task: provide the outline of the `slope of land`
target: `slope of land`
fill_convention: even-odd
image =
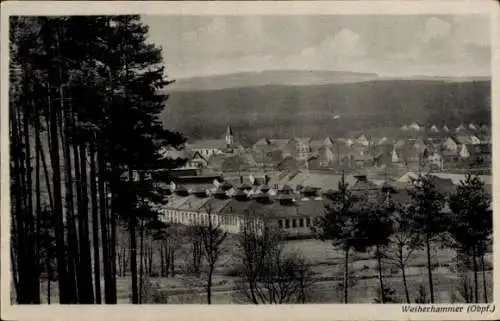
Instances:
[[[271,71],[251,72],[245,72],[204,77],[198,77],[178,79],[171,86],[168,90],[177,91],[208,90],[249,87],[267,85],[305,86],[310,85],[320,85],[338,83],[346,83],[366,81],[378,79],[377,74],[367,73],[361,73],[345,71],[329,71],[307,70],[269,70]]]
[[[344,135],[348,132],[378,128],[398,128],[402,125],[415,121],[425,124],[446,125],[450,128],[459,124],[472,122],[489,124],[491,120],[490,93],[490,81],[478,81],[456,82],[437,80],[376,80],[367,82],[298,86],[282,85],[269,85],[211,90],[181,91],[171,91],[162,119],[167,127],[179,130],[191,138],[211,137],[220,138],[229,123],[240,137],[255,141],[264,136],[274,137]]]

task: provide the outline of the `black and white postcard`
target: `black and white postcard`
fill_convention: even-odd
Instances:
[[[498,4],[493,1],[336,1],[162,2],[25,1],[2,3],[1,200],[2,215],[1,266],[2,320],[55,319],[152,319],[379,320],[485,320],[498,318],[499,281],[494,281],[498,242],[494,235],[500,224],[494,217],[496,181],[494,175],[499,151],[494,142],[499,105],[495,72],[498,68]]]

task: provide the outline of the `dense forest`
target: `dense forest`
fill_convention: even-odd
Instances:
[[[165,108],[166,96],[160,92],[166,84],[161,50],[147,42],[148,27],[142,24],[138,16],[112,16],[93,17],[74,16],[70,17],[11,17],[10,24],[11,76],[9,114],[10,135],[11,211],[11,256],[13,284],[17,303],[40,303],[40,277],[57,280],[60,303],[116,303],[116,252],[117,226],[124,224],[130,235],[131,285],[131,302],[138,303],[137,243],[136,237],[144,219],[154,220],[157,216],[155,205],[161,204],[164,194],[157,188],[143,179],[151,168],[158,166],[159,156],[158,151],[161,146],[182,144],[184,140],[181,134],[165,130],[157,115]],[[176,167],[175,163],[163,162],[162,168]],[[101,293],[101,279],[105,284]]]
[[[491,120],[490,91],[490,81],[479,81],[457,82],[422,80],[374,80],[365,82],[306,86],[293,86],[271,85],[211,90],[172,91],[168,109],[162,115],[164,123],[173,128],[181,128],[188,138],[221,138],[225,128],[229,122],[241,140],[253,142],[265,136],[283,138],[296,136],[321,137],[328,135],[348,135],[351,131],[368,130],[376,128],[397,128],[415,121],[425,124],[446,125],[451,128],[460,124],[472,122],[489,124]],[[337,114],[340,118],[334,119]]]

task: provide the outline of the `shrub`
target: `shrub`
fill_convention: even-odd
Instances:
[[[468,303],[472,303],[474,300],[474,292],[472,283],[468,277],[464,275],[461,278],[459,283],[457,287],[457,291],[459,294],[462,302]]]
[[[385,287],[384,285],[384,291],[385,303],[399,303],[399,299],[397,297],[394,289],[390,287]],[[377,297],[374,299],[374,303],[382,303],[380,299],[381,295],[381,291],[379,287],[377,290]]]
[[[390,274],[398,274],[400,271],[399,267],[395,266],[391,266],[390,269]]]
[[[429,303],[429,299],[427,297],[427,291],[425,285],[421,284],[420,284],[417,296],[415,300],[415,303],[420,304],[424,304]]]

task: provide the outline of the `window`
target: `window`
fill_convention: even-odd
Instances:
[[[279,224],[279,228],[283,228],[283,220],[279,220],[278,222]]]
[[[311,225],[310,218],[306,218],[306,226],[309,227]]]
[[[300,218],[299,223],[299,227],[304,227],[304,219],[302,218]]]
[[[286,219],[288,220],[285,220],[285,228],[290,228],[290,220]]]
[[[295,228],[296,228],[296,221],[294,218],[292,221],[292,227]]]

